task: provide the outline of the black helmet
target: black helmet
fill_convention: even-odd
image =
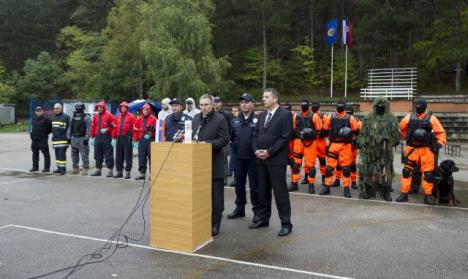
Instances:
[[[75,110],[78,112],[83,112],[85,109],[85,105],[83,103],[79,103],[75,105]]]
[[[414,140],[418,141],[419,142],[425,142],[427,138],[427,134],[426,130],[422,129],[416,129],[413,133]]]
[[[313,112],[317,112],[320,108],[320,103],[316,101],[313,101],[311,104],[312,110]]]
[[[342,139],[347,140],[351,140],[352,138],[353,132],[351,128],[347,127],[342,127],[339,132],[339,137]]]
[[[337,100],[336,107],[336,111],[340,113],[341,113],[345,110],[346,104],[344,100],[339,100],[338,102]]]

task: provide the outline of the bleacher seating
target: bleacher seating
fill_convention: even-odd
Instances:
[[[361,89],[361,96],[365,99],[372,99],[378,97],[385,97],[389,99],[400,98],[405,98],[409,100],[413,99],[416,93],[417,83],[417,68],[386,68],[384,69],[370,69],[368,72],[368,76],[367,87]]]

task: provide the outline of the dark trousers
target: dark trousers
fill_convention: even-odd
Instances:
[[[152,140],[150,139],[147,140],[142,137],[139,142],[138,147],[138,157],[139,167],[138,169],[140,173],[146,173],[148,160],[149,162],[150,160],[150,154],[151,156],[150,148]]]
[[[114,161],[113,148],[111,144],[112,139],[111,135],[99,135],[95,137],[94,152],[94,158],[96,162],[96,168],[98,169],[102,169],[104,159],[105,159],[106,167],[109,169],[113,169],[114,165]]]
[[[221,223],[222,213],[224,209],[224,185],[222,177],[221,179],[213,179],[212,182],[212,225],[215,226],[219,226]]]
[[[231,175],[232,176],[235,171],[236,159],[236,153],[233,145],[231,143],[230,147],[229,160],[229,175]]]
[[[291,228],[292,226],[290,219],[291,213],[290,199],[286,181],[286,165],[270,166],[263,164],[257,164],[258,175],[259,179],[259,188],[260,208],[259,217],[262,222],[268,223],[271,216],[271,211],[272,191],[273,191],[278,212],[282,226]]]
[[[133,158],[132,159],[133,154],[132,150],[131,137],[130,135],[126,135],[124,136],[118,136],[116,140],[116,168],[117,172],[121,172],[124,170],[124,166],[123,164],[125,159],[125,172],[126,171],[131,171]]]
[[[235,167],[235,183],[236,199],[235,203],[237,208],[244,208],[246,203],[246,186],[247,176],[248,174],[250,193],[250,198],[253,208],[254,215],[258,217],[260,206],[258,188],[258,181],[257,168],[256,164],[255,159],[237,159]]]
[[[31,146],[33,167],[35,169],[39,169],[39,152],[43,152],[42,153],[44,157],[44,169],[50,169],[50,163],[51,165],[50,158],[50,154],[49,149],[48,142],[47,138],[43,139],[37,140],[32,140]]]
[[[60,172],[66,172],[66,156],[67,148],[69,147],[56,147],[58,148],[54,148],[55,152],[56,163],[57,167]]]

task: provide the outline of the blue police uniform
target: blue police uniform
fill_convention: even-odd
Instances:
[[[256,167],[255,152],[252,145],[253,140],[256,136],[256,126],[258,119],[256,115],[252,112],[247,119],[241,112],[239,116],[231,121],[231,137],[233,149],[236,154],[235,170],[236,210],[244,212],[246,201],[246,188],[245,186],[248,174],[249,181],[251,204],[252,202],[254,217],[255,220],[259,209],[258,183],[257,166]]]

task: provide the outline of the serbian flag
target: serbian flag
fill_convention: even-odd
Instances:
[[[351,30],[352,24],[350,20],[343,20],[342,23],[342,41],[343,45],[346,45],[351,46],[352,44],[352,35]]]
[[[326,28],[326,40],[328,45],[333,45],[337,42],[338,26],[338,21],[335,19],[328,22],[327,21]]]
[[[164,139],[165,129],[164,120],[159,120],[159,118],[156,122],[155,140],[155,142],[163,142],[166,140]]]

